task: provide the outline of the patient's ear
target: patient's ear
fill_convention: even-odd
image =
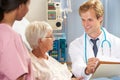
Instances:
[[[38,44],[39,44],[43,41],[42,40],[40,37],[38,40]]]

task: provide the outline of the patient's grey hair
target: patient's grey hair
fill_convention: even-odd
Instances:
[[[27,40],[33,50],[35,48],[38,46],[38,40],[46,37],[46,36],[48,32],[54,30],[52,28],[47,22],[43,21],[35,21],[31,23],[30,23],[26,29],[25,35]]]

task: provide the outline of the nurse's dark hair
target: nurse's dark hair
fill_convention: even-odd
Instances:
[[[25,4],[30,0],[0,0],[0,22],[4,17],[4,13],[7,13],[13,10],[14,10],[19,7],[20,4]]]

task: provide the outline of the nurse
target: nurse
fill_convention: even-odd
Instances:
[[[74,40],[70,43],[69,49],[69,53],[72,63],[72,73],[77,77],[83,76],[86,79],[84,80],[89,80],[90,77],[94,72],[98,62],[101,60],[104,61],[116,61],[116,60],[120,62],[120,51],[119,53],[120,45],[120,39],[117,37],[111,34],[104,28],[102,28],[102,24],[104,15],[104,11],[102,3],[101,4],[100,0],[88,0],[88,1],[82,4],[79,9],[79,14],[81,18],[83,27],[84,27],[85,33],[80,37]]]
[[[22,40],[18,33],[13,30],[12,27],[15,21],[15,20],[19,20],[20,21],[25,16],[29,9],[28,9],[30,2],[30,0],[0,0],[0,80],[34,80],[34,78],[32,72],[32,68],[30,56],[26,48],[23,44]],[[22,27],[21,25],[20,27]]]

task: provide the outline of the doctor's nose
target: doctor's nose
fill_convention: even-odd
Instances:
[[[85,27],[89,26],[89,22],[88,21],[84,21],[83,23],[83,27],[84,25]]]

